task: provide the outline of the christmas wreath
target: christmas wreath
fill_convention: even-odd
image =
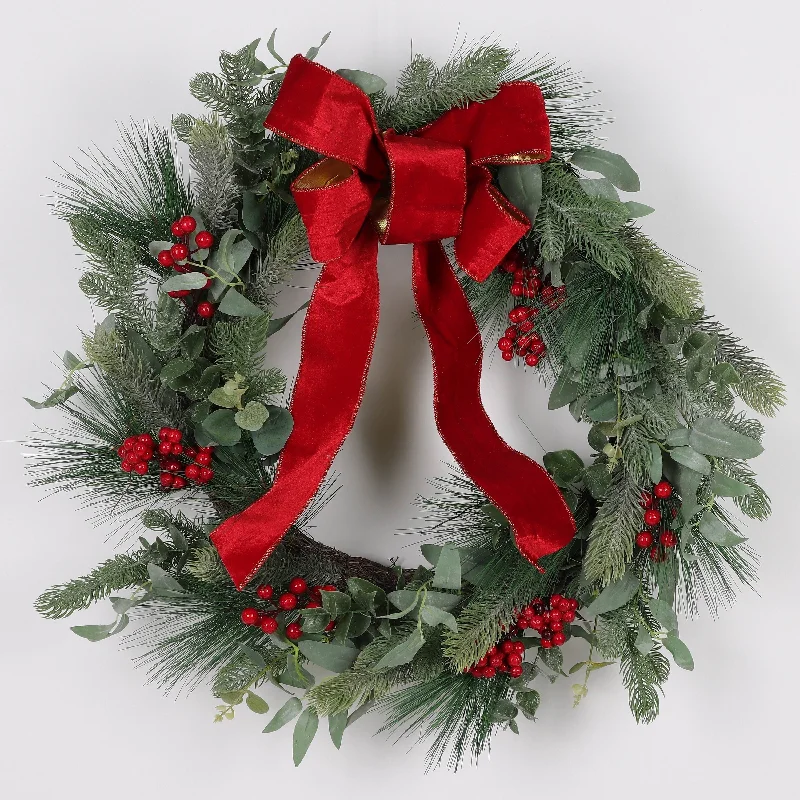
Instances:
[[[108,624],[75,626],[75,634],[97,642],[140,622],[131,636],[152,679],[168,689],[208,681],[217,700],[216,721],[232,719],[237,708],[270,715],[263,688],[280,700],[264,732],[292,723],[294,763],[301,762],[324,716],[337,748],[347,727],[374,706],[384,715],[384,728],[430,740],[429,764],[477,758],[499,728],[519,733],[520,718],[535,719],[542,684],[571,676],[575,705],[584,700],[591,672],[617,663],[637,722],[653,721],[671,664],[692,670],[692,655],[678,634],[678,614],[694,614],[702,600],[714,611],[755,578],[756,557],[736,528],[735,512],[763,521],[771,506],[748,461],[761,453],[762,424],[736,409],[736,400],[769,417],[784,403],[784,386],[769,368],[703,308],[697,277],[645,237],[634,221],[654,209],[619,195],[639,190],[639,179],[624,157],[596,147],[603,119],[576,74],[550,60],[525,60],[491,41],[462,46],[442,67],[417,54],[399,76],[394,94],[377,75],[355,70],[330,71],[314,62],[320,47],[287,62],[277,54],[272,33],[269,66],[256,56],[259,41],[220,57],[220,73],[196,75],[190,91],[209,111],[203,116],[178,115],[167,130],[150,124],[126,128],[116,158],[96,153],[62,177],[54,208],[88,258],[79,286],[108,315],[82,342],[83,355],[64,354],[65,381],[36,408],[61,407],[70,427],[42,431],[29,441],[33,482],[74,492],[120,531],[145,534],[90,572],[42,594],[36,608],[47,618],[62,618],[108,597],[116,617]],[[458,465],[421,504],[426,521],[425,565],[410,570],[341,552],[308,536],[308,523],[330,495],[326,474],[357,416],[378,318],[377,244],[413,243],[413,289],[432,352],[437,427]],[[543,468],[502,441],[480,403],[482,340],[504,360],[550,385],[549,405],[589,425],[590,464],[570,449],[545,454]],[[281,402],[287,379],[262,358],[271,336],[291,336],[293,315],[274,316],[275,295],[296,269],[322,266],[306,310],[299,371],[288,408]],[[188,147],[192,181],[185,180],[177,158],[178,140]]]

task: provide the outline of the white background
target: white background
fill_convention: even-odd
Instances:
[[[196,109],[186,85],[196,71],[214,69],[218,50],[236,48],[279,27],[278,48],[284,55],[307,48],[333,29],[320,61],[334,68],[361,68],[392,78],[414,50],[443,60],[459,30],[474,38],[490,32],[527,53],[550,52],[589,76],[619,121],[606,130],[609,148],[625,154],[643,178],[640,199],[658,210],[643,222],[646,232],[701,271],[709,307],[786,377],[790,401],[797,399],[797,130],[797,13],[788,2],[595,0],[474,2],[469,0],[235,2],[53,1],[6,4],[2,22],[1,220],[3,292],[0,314],[3,386],[0,439],[19,440],[36,424],[58,425],[58,411],[33,412],[19,396],[39,396],[39,381],[57,382],[54,353],[80,346],[79,328],[92,325],[91,311],[77,287],[79,260],[64,224],[49,216],[47,201],[56,167],[93,142],[108,150],[116,140],[115,120],[152,118],[167,124],[172,113]],[[768,424],[767,449],[756,465],[776,507],[770,523],[751,527],[752,540],[763,557],[759,594],[748,593],[716,622],[705,615],[681,628],[698,664],[693,675],[674,669],[657,723],[637,728],[617,676],[610,668],[591,677],[589,697],[573,711],[566,680],[546,692],[538,724],[522,722],[523,736],[502,735],[479,769],[423,775],[423,750],[388,745],[370,718],[348,731],[339,754],[321,734],[300,770],[292,768],[289,734],[262,735],[263,719],[244,712],[234,723],[211,725],[214,701],[206,692],[166,700],[132,665],[116,640],[92,645],[71,634],[68,623],[38,619],[31,606],[39,591],[90,568],[113,551],[66,495],[48,499],[26,486],[19,444],[0,444],[3,538],[0,562],[1,788],[8,798],[323,796],[328,798],[479,797],[500,791],[623,798],[793,796],[797,696],[797,487],[798,417],[796,404]],[[336,463],[345,487],[318,520],[323,539],[356,552],[415,563],[418,555],[394,532],[413,523],[410,501],[442,467],[448,455],[436,436],[430,405],[429,360],[422,331],[412,318],[407,247],[381,253],[382,321],[369,384],[358,423]],[[494,360],[485,397],[490,412],[509,441],[538,458],[542,452],[525,427],[528,423],[545,449],[573,446],[586,453],[585,434],[564,411],[546,414],[546,392],[535,379]],[[297,356],[295,324],[272,349],[271,359],[291,370]],[[80,615],[80,621],[105,622],[111,612],[106,604]]]

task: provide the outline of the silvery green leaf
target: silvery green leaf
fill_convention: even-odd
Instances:
[[[728,386],[738,384],[741,379],[740,375],[730,363],[726,362],[722,362],[717,364],[711,371],[711,378],[715,383]]]
[[[273,718],[262,731],[265,733],[270,733],[278,730],[297,716],[302,711],[302,703],[299,698],[292,697],[278,710]]]
[[[448,544],[444,546],[440,553],[434,572],[433,586],[442,589],[446,589],[459,590],[461,586],[461,564],[459,552],[454,546]]]
[[[423,621],[430,626],[435,627],[439,625],[443,625],[452,631],[457,633],[458,629],[456,620],[453,615],[434,606],[426,605],[421,610],[420,615]]]
[[[672,655],[676,665],[686,670],[690,671],[694,669],[694,661],[688,648],[675,634],[671,633],[664,639],[664,644],[667,649]]]
[[[179,357],[172,360],[165,365],[160,372],[160,378],[162,382],[169,384],[177,378],[189,372],[195,364],[189,359]]]
[[[321,591],[321,600],[324,610],[327,611],[334,620],[349,612],[351,607],[351,598],[346,594],[336,591]]]
[[[152,562],[147,565],[148,576],[151,582],[153,592],[159,594],[165,593],[172,594],[185,594],[184,588],[179,584],[177,580],[162,568]]]
[[[91,625],[75,626],[71,627],[72,631],[79,636],[93,642],[100,641],[123,630],[127,625],[129,621],[129,617],[124,613],[115,621],[107,625]]]
[[[230,288],[225,294],[218,306],[217,310],[222,313],[236,317],[253,317],[262,316],[265,312],[245,297],[236,288]]]
[[[648,469],[648,476],[653,484],[658,483],[662,477],[662,450],[656,442],[649,443],[650,461]]]
[[[678,625],[678,619],[672,606],[661,599],[657,598],[648,598],[647,604],[652,614],[662,627],[668,631],[677,631]]]
[[[63,403],[79,391],[78,387],[70,384],[55,390],[44,400],[40,402],[32,400],[28,398],[24,398],[29,405],[38,410],[54,407]]]
[[[585,178],[581,178],[579,181],[586,194],[593,197],[599,197],[610,200],[616,201],[620,200],[618,192],[610,180],[606,178],[599,178],[595,179]]]
[[[286,66],[286,62],[282,58],[275,50],[274,41],[275,43],[275,37],[277,32],[277,28],[272,31],[272,32],[268,40],[267,45],[268,51],[279,64]]]
[[[387,84],[385,80],[378,76],[371,73],[359,70],[345,69],[338,69],[337,74],[359,87],[367,95],[375,94],[383,90]]]
[[[388,601],[400,611],[383,615],[383,618],[387,620],[403,618],[412,612],[417,606],[420,600],[420,595],[417,591],[403,590],[395,590],[387,595]]]
[[[689,433],[688,428],[680,427],[669,432],[666,437],[665,442],[669,447],[688,446],[689,442]]]
[[[523,165],[509,165],[501,166],[498,171],[498,183],[505,197],[528,218],[532,225],[535,221],[542,198],[542,182],[541,169],[538,164],[525,164]]]
[[[711,465],[707,458],[699,453],[693,447],[675,447],[669,451],[672,459],[682,465],[703,475],[709,475],[711,472]]]
[[[351,645],[344,645],[308,640],[301,640],[298,645],[300,650],[306,658],[313,663],[335,673],[342,673],[351,667],[359,653],[358,649]]]
[[[396,667],[411,662],[416,654],[421,648],[425,641],[424,637],[419,628],[415,628],[410,635],[384,655],[373,668],[375,671],[379,671],[390,668]]]
[[[617,415],[617,396],[613,393],[609,393],[605,395],[593,398],[587,403],[586,410],[587,415],[593,422],[598,422],[615,420]]]
[[[164,250],[169,251],[174,243],[170,241],[151,241],[148,245],[148,251],[155,260],[159,253]]]
[[[600,173],[610,180],[616,187],[624,191],[631,192],[639,191],[640,187],[639,177],[629,164],[625,158],[618,154],[595,147],[585,147],[573,154],[571,161],[573,165],[583,170]]]
[[[336,714],[329,715],[328,719],[329,725],[329,732],[332,742],[338,751],[341,747],[343,734],[348,722],[348,717],[347,710]]]
[[[579,384],[571,380],[571,371],[568,369],[564,369],[554,385],[549,397],[548,404],[548,410],[554,410],[568,405],[572,402],[579,396],[580,388]]]
[[[204,273],[196,272],[189,272],[187,273],[178,273],[170,277],[159,286],[159,291],[163,293],[182,290],[195,290],[202,289],[206,284],[209,278]]]
[[[263,224],[265,216],[264,205],[252,191],[242,191],[242,198],[243,205],[242,210],[242,222],[245,229],[252,232],[258,232],[261,228]]]
[[[266,669],[267,665],[262,655],[252,648],[244,644],[240,643],[239,645],[239,649],[251,662],[257,669],[262,670]]]
[[[637,575],[630,568],[620,580],[608,585],[590,605],[580,613],[586,618],[595,617],[621,607],[628,603],[637,593],[640,587],[640,581]]]
[[[319,608],[309,608],[300,610],[303,620],[303,629],[304,633],[320,633],[324,631],[327,626],[331,621],[331,617],[329,613],[323,609]]]
[[[711,492],[716,496],[725,497],[734,497],[747,496],[754,493],[754,489],[749,485],[728,476],[716,470],[712,476],[710,488]]]
[[[689,438],[691,446],[697,451],[706,455],[739,459],[747,459],[755,457],[763,452],[763,447],[759,442],[752,438],[736,432],[718,420],[710,417],[703,417],[695,421],[690,430]]]
[[[289,437],[293,428],[293,419],[288,409],[276,406],[268,405],[269,416],[267,420],[258,431],[251,433],[252,440],[258,452],[264,455],[274,455],[282,449]]]
[[[716,545],[721,546],[735,546],[744,542],[746,538],[739,536],[732,531],[714,512],[710,510],[705,512],[700,521],[698,527],[699,533],[706,539]]]
[[[317,732],[319,723],[318,715],[310,708],[306,708],[298,718],[293,733],[293,757],[294,765],[297,766],[301,763],[307,752]]]
[[[653,649],[654,643],[648,628],[641,623],[638,628],[637,635],[634,645],[637,650],[644,655],[648,653]]]
[[[262,427],[269,417],[269,411],[263,404],[257,401],[248,401],[243,409],[235,412],[234,419],[237,425],[241,428],[252,432],[257,431]]]
[[[647,216],[655,211],[655,209],[647,205],[633,201],[626,201],[624,204],[628,211],[629,218],[634,219]]]
[[[255,713],[260,714],[265,714],[269,712],[269,705],[263,698],[251,691],[247,691],[245,698],[245,702],[248,708]]]
[[[318,54],[320,49],[328,39],[330,35],[330,30],[323,37],[318,46],[309,49],[306,54],[306,58],[313,61]]]

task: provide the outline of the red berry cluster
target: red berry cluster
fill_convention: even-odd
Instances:
[[[191,215],[185,215],[171,224],[171,233],[179,241],[172,245],[170,249],[161,250],[157,256],[158,263],[165,268],[172,268],[178,272],[185,273],[192,271],[191,267],[185,265],[188,258],[199,251],[210,248],[214,242],[214,238],[212,234],[204,230],[197,232],[194,238],[195,248],[191,248],[190,236],[195,230],[197,226],[196,220]],[[208,319],[214,315],[214,306],[206,300],[198,304],[196,311],[199,316]],[[186,297],[191,293],[189,289],[170,291],[169,295],[175,298]],[[206,283],[206,288],[211,285],[211,278]]]
[[[525,646],[522,641],[508,638],[491,647],[484,656],[464,672],[475,678],[493,678],[500,673],[507,673],[513,678],[520,677],[523,673],[523,665]]]
[[[241,619],[244,624],[250,626],[258,625],[264,633],[271,634],[278,630],[279,624],[276,615],[281,611],[290,612],[299,608],[322,608],[321,591],[337,591],[334,585],[315,586],[309,587],[305,579],[301,577],[293,577],[289,583],[288,591],[281,593],[274,601],[275,591],[273,586],[266,584],[259,586],[256,591],[257,597],[268,605],[267,611],[248,606],[241,613]],[[302,635],[302,626],[300,621],[294,621],[287,624],[284,631],[287,638],[297,641]],[[335,622],[331,621],[324,630],[329,632],[335,628]]]
[[[207,483],[213,478],[214,473],[210,466],[212,459],[213,447],[207,447],[197,448],[182,444],[183,433],[176,428],[162,427],[158,434],[159,440],[158,449],[161,470],[160,483],[165,490],[185,489],[187,479],[199,484]],[[191,462],[184,465],[178,457],[182,456]],[[179,474],[183,470],[184,475]]]
[[[653,486],[653,492],[642,492],[640,504],[644,511],[644,522],[647,528],[639,532],[636,538],[636,543],[639,548],[650,548],[649,556],[653,561],[665,560],[667,549],[674,548],[677,544],[677,534],[664,525],[664,511],[668,512],[671,518],[676,517],[678,512],[677,504],[669,502],[673,495],[673,487],[668,481],[663,480]],[[656,532],[659,536],[656,543]]]
[[[574,622],[579,603],[576,599],[564,597],[559,594],[554,594],[547,598],[536,598],[518,613],[516,624],[520,629],[530,628],[538,632],[541,637],[541,646],[546,649],[565,644],[566,636],[563,631],[564,625]]]
[[[153,458],[155,444],[152,436],[147,433],[127,437],[117,451],[121,459],[121,469],[126,472],[134,472],[140,475],[146,475],[149,469],[149,461]]]
[[[509,319],[513,324],[508,328],[498,342],[498,347],[504,360],[509,361],[516,355],[523,358],[527,366],[536,367],[547,349],[541,337],[534,329],[534,319],[538,313],[538,309],[520,305],[513,308],[509,313]]]

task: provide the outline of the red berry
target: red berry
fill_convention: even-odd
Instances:
[[[138,442],[148,445],[151,450],[154,445],[154,441],[152,436],[148,433],[142,433],[144,434],[139,434],[136,438]]]
[[[579,604],[577,600],[575,599],[569,599],[570,610],[575,611],[577,611]]]
[[[125,439],[122,445],[123,449],[127,451],[133,450],[138,442],[137,438],[134,436],[130,436]]]
[[[653,536],[651,532],[646,530],[638,533],[636,539],[636,543],[638,547],[642,548],[646,548],[651,546],[653,542]]]
[[[660,554],[659,548],[656,544],[649,550],[649,556],[651,560],[655,561],[659,561],[663,560]]]
[[[200,467],[195,464],[188,464],[185,469],[185,473],[186,477],[190,480],[195,481],[199,478],[200,471]]]
[[[171,429],[167,427],[160,427],[158,434],[158,438],[162,441],[167,439],[169,432]]]
[[[207,231],[204,230],[197,233],[195,237],[195,241],[198,247],[202,249],[206,249],[211,247],[214,242],[214,236]]]
[[[261,618],[260,623],[261,630],[265,633],[272,634],[276,632],[278,628],[278,622],[276,618],[271,616],[265,616]]]
[[[298,600],[296,595],[289,593],[285,593],[280,596],[278,603],[279,607],[284,610],[292,610],[297,606]]]
[[[495,668],[503,664],[504,660],[504,654],[499,652],[489,656],[489,665]]]
[[[513,349],[514,343],[512,339],[507,337],[502,337],[498,342],[498,348],[502,351],[509,351]]]
[[[504,337],[507,338],[512,339],[512,340],[516,338],[518,334],[517,328],[513,327],[510,327],[505,330]]]
[[[198,452],[195,458],[196,463],[202,466],[209,466],[212,460],[212,456],[209,452]]]
[[[523,675],[523,667],[520,665],[516,665],[510,667],[508,671],[512,678],[517,678]]]
[[[677,542],[677,538],[676,534],[672,531],[668,530],[663,532],[660,537],[660,543],[665,547],[672,547],[676,546]]]
[[[306,581],[300,577],[296,577],[291,580],[289,586],[289,591],[297,596],[306,592],[308,587]]]
[[[167,268],[173,266],[174,260],[170,251],[171,250],[161,250],[157,255],[157,260],[160,265]]]
[[[515,652],[509,654],[506,658],[506,663],[510,666],[517,666],[521,665],[523,660],[521,655]]]
[[[512,351],[502,351],[501,356],[504,361],[510,361],[513,359],[514,355]]]
[[[519,326],[520,330],[524,333],[529,333],[534,329],[534,324],[530,319],[526,319],[521,322]]]
[[[207,467],[201,467],[198,479],[201,483],[206,483],[212,480],[214,476],[214,471]]]
[[[540,359],[536,354],[530,353],[525,356],[525,362],[527,366],[534,367],[538,365]]]
[[[170,488],[173,483],[174,477],[171,473],[167,472],[162,472],[160,475],[160,483],[163,488]]]
[[[333,620],[325,627],[324,632],[329,632],[334,630],[336,626],[336,622]]]
[[[510,294],[515,297],[519,297],[523,296],[524,292],[523,285],[518,283],[513,283],[510,289]]]
[[[514,653],[521,654],[525,652],[525,644],[521,641],[515,641],[514,644]]]
[[[295,640],[301,638],[302,634],[301,626],[296,621],[287,625],[285,633],[288,639]]]
[[[644,508],[648,509],[652,507],[654,501],[651,493],[642,490],[640,497],[639,505]]]
[[[162,455],[170,455],[172,451],[172,444],[167,441],[160,441],[158,447],[158,452]]]
[[[563,612],[562,616],[563,622],[570,623],[574,621],[576,617],[576,615],[574,611],[570,609],[570,610]]]
[[[186,482],[184,478],[179,475],[174,475],[172,487],[174,489],[182,489],[186,487]]]
[[[487,656],[483,656],[482,658],[477,661],[475,666],[479,668],[485,667],[488,663],[488,658]]]
[[[337,587],[335,585],[329,584],[321,587],[320,588],[321,591],[337,591]]]
[[[307,602],[305,607],[310,609],[321,608],[322,608],[322,603],[312,599]]]
[[[193,459],[197,456],[197,449],[193,447],[189,446],[184,446],[184,453],[188,458]]]
[[[190,290],[176,290],[172,291],[169,291],[168,294],[170,297],[177,298],[186,297],[191,293]]]
[[[496,668],[490,665],[483,669],[483,678],[491,678],[495,677],[496,673]]]
[[[553,621],[551,619],[550,626],[551,631],[561,631],[563,628],[563,623],[561,620]]]
[[[193,216],[185,215],[180,218],[176,224],[179,225],[182,232],[187,234],[193,232],[196,227],[196,222]]]
[[[178,238],[183,236],[184,232],[181,226],[180,220],[179,220],[172,223],[170,227],[171,232],[173,236],[178,237]]]
[[[166,438],[172,443],[179,443],[182,439],[182,432],[178,429],[173,428],[170,429]]]
[[[546,639],[543,638],[540,646],[545,649],[549,649],[553,646],[553,642],[550,638]]]
[[[528,628],[530,627],[529,623],[527,619],[523,617],[521,617],[517,622],[518,627],[523,630]]]
[[[258,587],[256,592],[258,597],[263,600],[270,600],[273,595],[273,586],[266,584],[268,585],[262,585]]]
[[[514,642],[510,640],[507,640],[502,643],[501,648],[502,652],[506,654],[513,653],[515,652],[515,646]]]
[[[188,246],[182,243],[178,243],[173,245],[170,249],[170,253],[172,257],[175,261],[181,261],[186,259],[189,255],[189,251]]]
[[[670,498],[673,492],[673,488],[668,481],[662,481],[654,486],[654,494],[661,499],[666,499]]]
[[[257,609],[250,607],[243,609],[240,616],[243,623],[247,625],[256,625],[259,621],[260,615]]]
[[[561,621],[562,617],[562,612],[557,608],[553,608],[550,613],[550,619],[551,623]]]
[[[530,626],[536,630],[540,630],[544,625],[545,619],[540,615],[535,615],[530,618]]]
[[[184,449],[182,444],[180,442],[170,443],[170,452],[174,455],[178,455],[182,454]]]
[[[147,446],[145,443],[137,441],[133,448],[133,451],[137,456],[142,457],[149,453],[152,455],[152,448]]]
[[[174,473],[180,471],[181,465],[179,461],[172,459],[168,459],[163,462],[162,466],[166,471]]]
[[[121,469],[126,472],[130,472],[134,469],[134,465],[133,463],[126,460],[121,462]]]
[[[206,319],[210,319],[214,315],[215,309],[211,303],[207,301],[204,301],[199,303],[196,309],[197,314],[202,318]]]
[[[515,306],[509,313],[508,318],[513,322],[517,323],[521,322],[527,318],[527,308],[524,306]]]
[[[148,471],[148,466],[146,462],[139,462],[133,466],[133,471],[140,475],[145,475]]]
[[[644,520],[647,525],[651,526],[655,526],[659,524],[661,520],[661,513],[656,509],[650,509],[645,512],[644,516]]]
[[[555,646],[560,646],[564,644],[566,640],[566,637],[564,633],[559,631],[559,632],[554,633],[552,641]]]

